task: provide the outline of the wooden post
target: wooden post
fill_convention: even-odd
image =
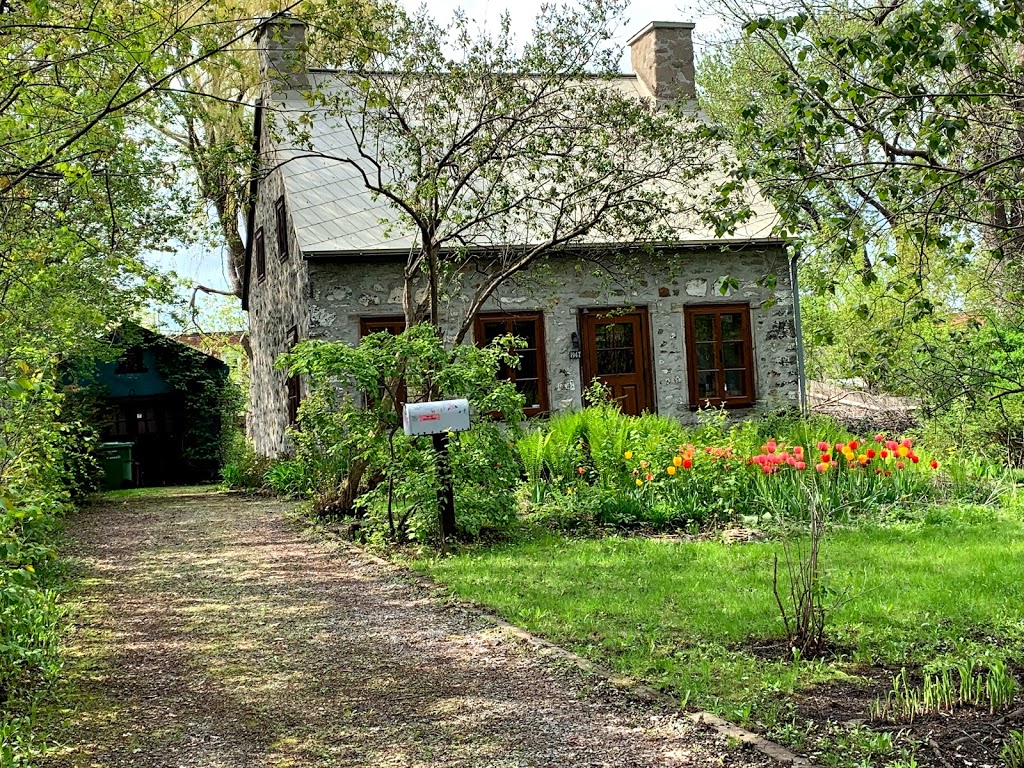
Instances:
[[[439,515],[439,524],[441,551],[447,553],[447,542],[449,537],[454,537],[456,533],[456,524],[453,481],[449,457],[449,441],[447,433],[432,434],[432,442],[436,457],[436,466],[439,485],[437,495]]]

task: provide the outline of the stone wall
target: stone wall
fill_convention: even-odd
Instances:
[[[656,401],[659,413],[692,421],[689,400],[686,357],[683,341],[683,309],[687,304],[750,303],[756,371],[755,380],[759,408],[795,408],[799,407],[795,328],[787,258],[782,250],[746,250],[729,253],[711,250],[656,256],[641,267],[621,266],[635,277],[595,273],[593,264],[569,258],[554,259],[500,288],[483,310],[513,312],[539,309],[544,312],[549,401],[553,410],[580,407],[583,385],[580,360],[570,359],[570,335],[578,329],[578,311],[585,307],[637,306],[649,309]],[[360,263],[312,260],[309,264],[310,303],[309,336],[357,343],[360,318],[401,316],[401,269],[398,263]],[[450,338],[455,323],[462,317],[468,297],[458,289],[444,299],[445,328]],[[769,273],[778,277],[774,292],[760,285],[758,281]],[[739,287],[723,294],[718,290],[727,276],[737,279]]]
[[[308,287],[308,271],[293,229],[289,224],[289,259],[280,261],[277,245],[275,203],[285,190],[279,169],[260,182],[256,207],[255,228],[263,227],[266,251],[266,279],[262,282],[257,279],[254,251],[251,269],[249,296],[249,326],[252,346],[251,379],[247,431],[256,451],[262,455],[277,456],[287,450],[285,431],[288,425],[286,372],[273,368],[275,360],[290,347],[289,330],[296,327],[299,340],[306,338],[309,332]]]

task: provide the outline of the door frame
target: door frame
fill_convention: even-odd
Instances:
[[[622,306],[580,307],[577,312],[577,319],[582,349],[581,366],[583,390],[585,390],[596,377],[593,373],[597,369],[595,340],[590,331],[592,325],[586,321],[588,317],[599,317],[604,313],[616,313],[606,318],[613,321],[616,315],[623,317],[637,315],[640,320],[640,349],[637,354],[638,370],[644,396],[650,405],[649,413],[658,413],[658,407],[654,382],[654,360],[651,339],[649,311],[647,305],[626,305]],[[581,402],[584,395],[581,391]]]

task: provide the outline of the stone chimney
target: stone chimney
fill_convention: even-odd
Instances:
[[[259,56],[261,77],[269,86],[272,91],[291,90],[309,87],[307,59],[306,26],[302,20],[295,16],[286,13],[275,16],[269,16],[264,19],[257,30],[256,42]]]
[[[696,98],[694,55],[692,37],[693,23],[656,21],[650,23],[627,42],[630,47],[632,68],[660,107],[680,99],[692,100]]]

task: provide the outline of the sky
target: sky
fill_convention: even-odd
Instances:
[[[678,4],[656,0],[637,0],[628,7],[625,20],[614,39],[623,48],[622,71],[631,72],[626,41],[651,21],[691,21],[697,23],[694,34],[698,57],[700,52],[701,40],[714,33],[721,25],[721,18],[707,13],[704,0],[682,0]],[[450,18],[455,9],[462,8],[471,19],[489,29],[495,28],[502,11],[510,11],[514,35],[521,39],[526,39],[543,0],[517,0],[513,3],[502,0],[426,0],[425,5],[434,16],[440,19]],[[193,246],[179,248],[170,252],[152,252],[145,257],[148,262],[164,271],[174,271],[188,284],[199,283],[213,288],[226,289],[228,284],[223,265],[223,248]],[[419,6],[421,0],[403,0],[411,10]],[[169,316],[169,312],[157,310],[158,314]],[[191,291],[183,291],[183,295],[189,296]]]

